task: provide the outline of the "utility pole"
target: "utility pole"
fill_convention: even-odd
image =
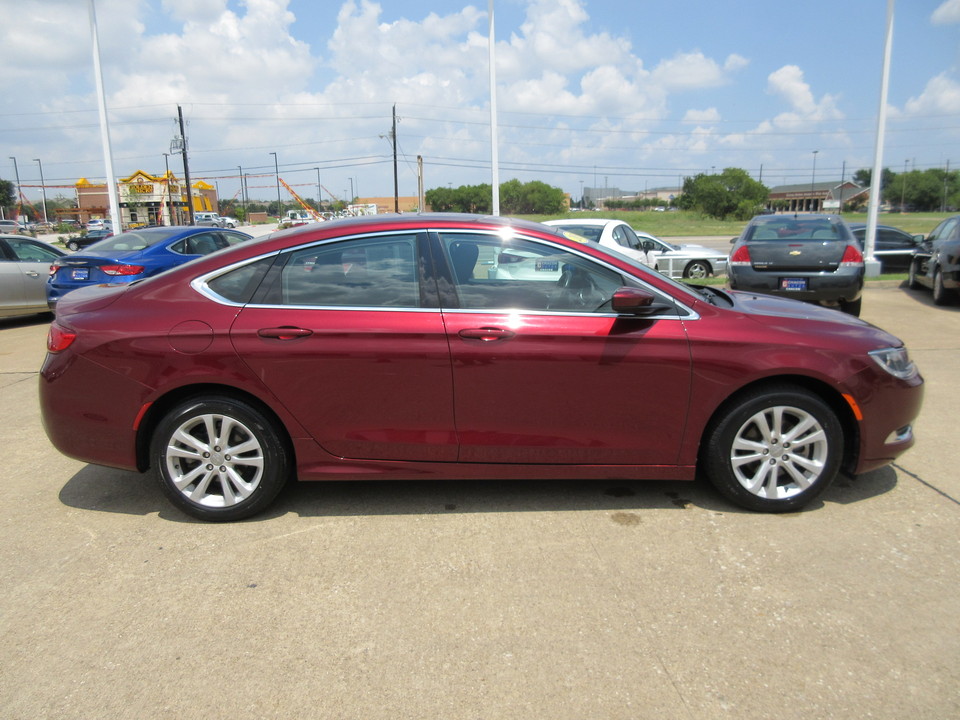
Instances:
[[[33,159],[38,163],[40,171],[41,185],[43,207],[43,211],[44,223],[48,223],[47,206],[45,188],[45,184],[44,180],[41,160],[38,158]]]
[[[184,169],[187,196],[188,214],[188,225],[195,225],[191,185],[188,162],[187,147],[187,141],[184,126],[182,108],[178,105],[179,126],[182,140],[181,147],[182,158]]]
[[[395,213],[399,213],[398,184],[397,147],[396,112],[396,104],[394,104],[392,114],[392,131],[391,131],[393,151],[393,165],[394,187]]]

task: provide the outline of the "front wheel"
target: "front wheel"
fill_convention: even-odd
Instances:
[[[908,288],[913,289],[919,289],[922,287],[917,278],[917,265],[915,261],[911,260],[908,272]]]
[[[240,400],[216,396],[190,399],[173,408],[159,424],[153,437],[152,457],[157,479],[163,491],[175,505],[189,515],[203,520],[228,521],[246,518],[264,510],[274,499],[287,480],[290,467],[281,431],[274,422],[259,410]]]
[[[841,311],[855,317],[859,317],[862,309],[862,297],[854,301],[841,301],[840,306]]]
[[[80,249],[80,245],[77,241],[73,240],[72,241],[68,241],[66,245],[68,249],[75,252]]]
[[[685,268],[683,274],[684,278],[693,279],[705,279],[711,274],[711,270],[710,266],[706,261],[697,260],[689,263]]]
[[[798,510],[814,499],[832,483],[839,470],[843,449],[843,433],[840,422],[832,409],[818,397],[800,388],[785,386],[755,391],[724,412],[708,429],[701,451],[701,465],[713,485],[731,501],[747,509],[769,512],[784,512]]]

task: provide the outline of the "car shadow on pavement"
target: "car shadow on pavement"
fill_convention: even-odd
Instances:
[[[268,509],[247,522],[264,521],[292,513],[302,517],[331,517],[476,513],[607,511],[615,513],[650,510],[686,510],[697,509],[718,513],[750,513],[727,502],[704,479],[692,481],[548,480],[366,481],[291,482]],[[201,522],[183,514],[167,501],[152,475],[87,465],[74,475],[59,492],[59,499],[67,506],[90,511],[143,515],[158,513],[161,518],[177,522]],[[831,503],[846,504],[860,502],[889,492],[897,486],[897,472],[888,467],[853,478],[841,475],[821,497],[810,504],[805,511],[815,510]]]

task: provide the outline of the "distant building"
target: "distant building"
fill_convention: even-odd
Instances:
[[[767,209],[789,212],[838,212],[841,207],[841,201],[845,205],[860,199],[865,203],[869,196],[869,188],[864,188],[851,181],[840,183],[836,181],[813,182],[779,186],[769,189]]]
[[[120,222],[123,228],[141,225],[180,225],[189,223],[186,187],[173,173],[155,176],[138,169],[130,176],[117,181],[118,202],[121,216]],[[94,218],[109,217],[109,195],[106,183],[95,184],[82,177],[76,184],[77,206],[77,219],[83,224]],[[193,210],[219,212],[216,188],[201,180],[191,185]]]

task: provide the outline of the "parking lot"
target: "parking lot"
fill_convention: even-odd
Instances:
[[[614,718],[943,718],[960,716],[960,480],[956,426],[960,363],[960,306],[935,308],[928,292],[911,292],[890,283],[869,283],[861,316],[904,339],[928,383],[915,447],[892,467],[839,481],[805,512],[777,517],[740,511],[699,482],[397,482],[302,484],[290,486],[266,514],[246,522],[220,525],[197,523],[170,507],[151,477],[87,465],[58,455],[44,436],[37,405],[37,373],[44,355],[46,320],[0,320],[0,433],[6,470],[0,493],[0,718]]]

